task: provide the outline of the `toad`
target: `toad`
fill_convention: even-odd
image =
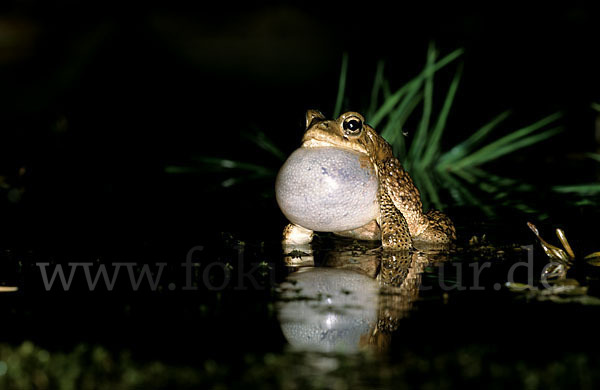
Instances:
[[[314,231],[329,231],[341,236],[365,240],[380,240],[384,249],[397,250],[409,250],[413,248],[413,241],[437,244],[448,244],[457,237],[452,221],[445,214],[435,210],[424,213],[419,191],[408,174],[394,155],[390,144],[365,122],[365,118],[357,112],[347,112],[334,120],[328,120],[319,111],[309,110],[306,115],[306,128],[300,148],[290,156],[278,174],[276,190],[278,204],[291,223],[285,227],[283,234],[283,244],[306,244],[312,240]]]

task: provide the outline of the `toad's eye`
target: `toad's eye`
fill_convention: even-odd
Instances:
[[[359,118],[355,117],[349,117],[344,120],[343,125],[343,129],[344,129],[346,133],[355,135],[359,133],[362,129],[363,125],[361,120]]]

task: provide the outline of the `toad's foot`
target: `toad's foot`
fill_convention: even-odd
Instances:
[[[424,216],[427,218],[428,222],[427,228],[414,239],[417,241],[439,244],[448,244],[456,239],[456,230],[451,220],[442,212],[435,210],[431,210]]]

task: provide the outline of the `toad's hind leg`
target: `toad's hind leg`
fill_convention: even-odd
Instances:
[[[456,230],[451,220],[443,213],[437,210],[431,210],[425,215],[428,220],[427,228],[415,239],[417,240],[445,244],[450,242],[456,239]]]
[[[418,241],[440,244],[444,244],[449,243],[456,238],[456,233],[453,225],[450,219],[444,214],[438,211],[433,210],[424,215],[422,208],[422,203],[420,197],[420,193],[409,174],[403,169],[399,161],[394,157],[390,157],[378,165],[379,172],[383,183],[383,187],[387,189],[386,193],[392,203],[406,219],[413,238]]]
[[[402,213],[397,209],[387,193],[384,189],[380,189],[379,192],[380,216],[379,223],[381,231],[381,238],[384,249],[399,250],[409,250],[413,249],[412,240],[409,229],[408,223]]]

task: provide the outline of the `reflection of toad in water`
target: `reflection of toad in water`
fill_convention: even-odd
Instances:
[[[435,253],[407,252],[387,253],[377,249],[358,251],[347,247],[339,250],[328,251],[321,267],[315,267],[311,249],[305,249],[303,258],[286,257],[286,263],[295,269],[281,286],[282,291],[278,311],[281,328],[286,338],[293,348],[306,351],[335,352],[355,352],[364,348],[387,349],[393,331],[397,329],[399,320],[405,316],[418,296],[422,273],[425,267],[434,260]]]

